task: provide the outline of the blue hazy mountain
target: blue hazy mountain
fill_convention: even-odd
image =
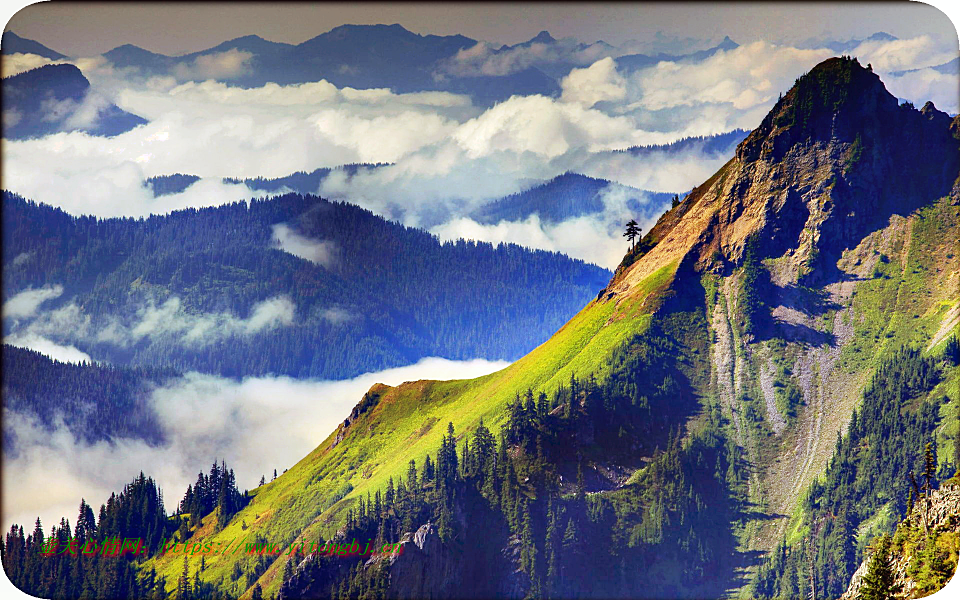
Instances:
[[[577,55],[588,49],[601,47],[596,56],[616,54],[616,49],[602,41],[586,44],[556,39],[545,30],[527,41],[486,51],[493,57],[508,53],[522,53],[538,45],[548,47],[548,52],[535,51],[526,56],[522,68],[494,74],[475,68],[459,69],[455,61],[458,52],[476,47],[478,41],[462,35],[421,35],[395,25],[343,25],[296,45],[270,41],[255,35],[236,38],[201,51],[179,56],[168,56],[129,44],[122,45],[103,54],[117,68],[133,68],[143,76],[175,74],[180,80],[208,78],[203,68],[194,70],[200,59],[228,52],[246,53],[243,67],[229,75],[220,75],[219,80],[241,87],[260,87],[270,82],[286,85],[326,80],[337,86],[361,89],[388,88],[398,93],[425,91],[446,91],[470,96],[475,104],[488,106],[513,96],[539,94],[556,98],[560,92],[560,80],[574,68],[586,66]],[[727,37],[713,48],[683,55],[628,55],[617,59],[618,67],[627,73],[664,60],[701,61],[720,51],[736,48],[737,44]],[[38,54],[45,47],[30,40],[11,38],[11,46],[35,48]]]
[[[131,44],[124,44],[103,54],[116,68],[136,68],[147,74],[158,74],[171,68],[179,62],[177,58],[172,57],[152,52]]]
[[[740,46],[726,35],[723,40],[716,46],[688,54],[678,55],[659,53],[655,55],[637,54],[621,56],[616,59],[618,69],[626,73],[633,72],[656,64],[663,61],[678,62],[684,61],[691,62],[698,62],[706,59],[721,51],[727,51],[735,49]]]
[[[901,76],[907,73],[915,72],[923,70],[925,68],[932,68],[933,70],[946,75],[956,75],[960,74],[960,57],[959,57],[945,63],[931,67],[927,67],[916,69],[911,69],[892,72],[890,74],[897,77]]]
[[[2,92],[4,125],[3,137],[7,139],[22,139],[36,137],[64,131],[85,131],[93,135],[114,136],[147,122],[139,116],[131,114],[108,102],[97,105],[96,113],[88,118],[85,111],[79,112],[86,102],[97,100],[90,97],[91,91],[89,82],[75,65],[67,64],[50,64],[3,79]]]
[[[515,359],[540,344],[609,280],[610,271],[560,254],[510,245],[460,241],[442,243],[430,233],[385,220],[358,206],[293,194],[202,209],[187,209],[145,219],[80,217],[3,192],[3,288],[7,297],[27,288],[61,284],[65,293],[48,308],[76,301],[98,331],[114,322],[136,323],[147,305],[178,297],[185,317],[208,321],[226,313],[244,318],[268,298],[285,297],[296,307],[292,324],[247,335],[232,330],[199,342],[161,333],[135,339],[88,337],[66,330],[57,333],[59,342],[71,344],[99,360],[127,366],[166,365],[235,377],[271,373],[300,377],[343,378],[415,362],[424,357]],[[297,242],[323,251],[307,259],[282,249],[278,225],[295,234]]]
[[[501,221],[522,221],[536,214],[543,223],[555,224],[573,218],[603,212],[605,208],[603,194],[611,192],[622,194],[627,198],[627,207],[638,216],[662,212],[665,204],[669,202],[673,194],[640,190],[605,180],[568,172],[529,189],[486,204],[472,213],[471,218],[480,223],[495,224]]]
[[[897,37],[885,32],[877,32],[864,39],[853,39],[845,41],[833,41],[822,45],[839,54],[846,53],[854,49],[864,42],[871,41],[880,42],[897,41]]]
[[[37,42],[17,35],[11,31],[4,31],[0,43],[0,53],[5,54],[26,53],[38,55],[53,60],[58,60],[67,58],[68,57]]]

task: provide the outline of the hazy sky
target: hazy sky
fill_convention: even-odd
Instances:
[[[493,42],[512,43],[527,40],[546,28],[556,37],[572,36],[588,43],[600,39],[616,44],[632,39],[648,39],[657,31],[682,37],[719,38],[727,34],[740,44],[763,38],[772,41],[798,42],[810,37],[853,38],[883,30],[902,38],[928,34],[956,44],[957,34],[952,22],[937,8],[914,2],[852,3],[694,3],[534,4],[428,3],[424,4],[334,3],[125,3],[47,2],[30,5],[16,14],[6,28],[71,56],[91,56],[128,42],[167,55],[203,50],[225,40],[253,33],[274,41],[298,43],[343,24],[398,23],[419,34],[461,34]]]

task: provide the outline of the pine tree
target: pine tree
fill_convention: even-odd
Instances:
[[[190,583],[188,562],[187,561],[187,556],[184,556],[183,569],[180,577],[178,581],[177,592],[177,600],[191,600],[192,596],[192,592]]]
[[[927,497],[932,492],[935,481],[935,477],[937,464],[936,452],[931,441],[925,444],[924,455],[924,471],[923,471],[925,490]]]
[[[641,230],[637,222],[633,218],[626,225],[623,237],[625,237],[630,241],[631,247],[630,246],[631,253],[635,248],[635,239],[641,234]]]
[[[868,565],[868,571],[863,579],[863,584],[859,592],[858,600],[894,600],[902,589],[902,585],[896,584],[890,554],[890,537],[886,534],[876,539],[874,543],[874,552]]]

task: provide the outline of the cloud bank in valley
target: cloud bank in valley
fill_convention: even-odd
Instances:
[[[547,229],[532,221],[481,227],[467,222],[469,213],[488,201],[517,192],[565,172],[576,172],[651,191],[681,193],[700,183],[722,165],[723,158],[692,152],[642,156],[610,152],[632,146],[668,143],[684,137],[718,134],[736,128],[752,129],[798,76],[835,52],[823,47],[798,47],[759,40],[698,61],[665,61],[626,74],[617,70],[614,57],[622,51],[602,44],[582,45],[566,39],[551,43],[536,42],[505,49],[482,44],[463,51],[439,68],[437,76],[514,74],[532,65],[574,65],[559,78],[560,96],[515,96],[486,109],[474,105],[468,96],[444,92],[395,93],[389,90],[340,88],[326,81],[243,89],[225,83],[249,67],[251,58],[239,50],[200,58],[184,73],[145,77],[129,69],[118,69],[101,57],[74,60],[104,97],[151,122],[112,139],[78,133],[58,134],[39,139],[4,143],[5,186],[29,198],[63,207],[72,213],[143,216],[189,206],[210,206],[264,195],[241,184],[223,183],[221,177],[273,177],[350,163],[390,163],[377,169],[333,173],[316,191],[328,197],[358,204],[388,218],[433,230],[446,238],[464,235],[495,241],[525,241],[578,255],[568,230],[600,231],[618,217],[612,213]],[[919,105],[930,97],[942,110],[958,111],[956,77],[933,69],[955,55],[927,35],[907,40],[866,40],[848,53],[873,66],[894,94]],[[204,177],[180,193],[155,198],[142,183],[146,177],[180,172]],[[281,248],[316,262],[328,259],[321,247],[282,234]],[[19,69],[47,60],[19,54],[14,61]],[[186,76],[223,79],[184,82]]]
[[[139,440],[122,439],[92,444],[76,439],[63,424],[51,431],[24,415],[5,411],[3,417],[5,432],[15,433],[18,455],[3,454],[3,525],[6,531],[14,521],[29,528],[39,514],[46,529],[64,516],[74,521],[81,496],[96,507],[142,471],[157,480],[163,491],[167,510],[173,510],[200,470],[206,471],[214,460],[224,459],[235,470],[240,489],[255,487],[260,477],[292,466],[322,442],[375,382],[393,385],[425,378],[440,379],[472,378],[505,368],[507,362],[482,360],[458,361],[427,357],[413,365],[363,375],[344,381],[297,380],[289,378],[256,377],[239,381],[191,372],[153,391],[150,400],[159,417],[168,443],[154,448]]]
[[[172,296],[160,302],[150,296],[128,316],[88,314],[73,300],[48,310],[40,310],[41,303],[62,295],[62,285],[23,290],[4,303],[4,343],[37,351],[64,362],[91,361],[91,356],[75,347],[105,344],[120,348],[127,348],[145,339],[153,341],[161,340],[190,348],[198,348],[225,338],[252,335],[274,328],[293,326],[296,321],[296,305],[288,296],[276,296],[254,304],[245,318],[229,312],[199,312],[185,309],[179,296]],[[342,322],[345,318],[332,306],[331,322]]]

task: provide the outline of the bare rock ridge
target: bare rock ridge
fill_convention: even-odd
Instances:
[[[672,263],[679,264],[678,284],[684,276],[711,271],[725,276],[741,263],[747,238],[757,237],[761,258],[784,258],[783,283],[823,283],[837,276],[835,264],[842,250],[854,247],[866,234],[883,226],[893,214],[905,215],[934,199],[947,195],[954,186],[960,164],[957,121],[928,103],[920,110],[907,103],[900,106],[869,67],[863,67],[854,58],[829,58],[798,79],[796,85],[783,96],[761,123],[738,147],[735,157],[703,184],[694,189],[678,206],[666,213],[628,256],[600,297],[612,298],[626,294],[653,272]],[[900,176],[905,170],[915,175],[908,178]]]

